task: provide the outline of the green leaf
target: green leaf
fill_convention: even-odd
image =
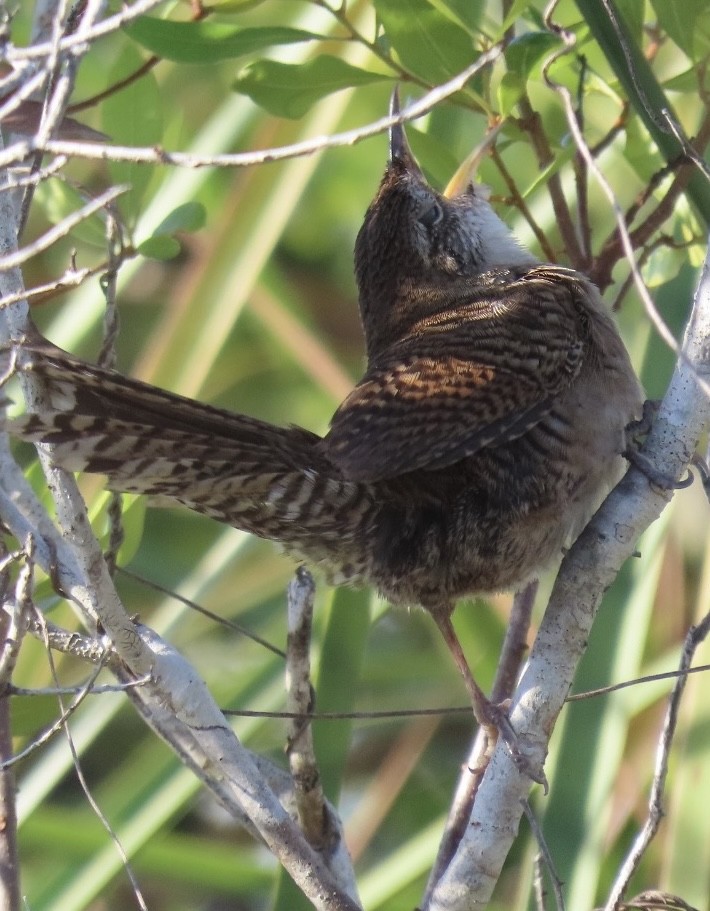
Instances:
[[[503,35],[507,30],[513,26],[517,19],[519,19],[530,4],[530,0],[513,0],[512,6],[510,8],[506,17],[501,26],[499,33],[496,37],[497,38]]]
[[[655,288],[664,285],[675,277],[687,260],[687,251],[671,248],[667,246],[658,246],[653,252],[642,268],[643,276],[648,288]]]
[[[137,247],[138,252],[146,257],[158,260],[167,260],[175,258],[179,253],[181,249],[180,243],[174,237],[164,234],[150,236]]]
[[[433,0],[433,5],[441,7],[450,12],[453,17],[467,29],[472,32],[478,31],[479,26],[482,18],[484,9],[483,4],[477,3],[472,3],[471,0]],[[525,0],[526,4],[530,0]]]
[[[56,721],[61,710],[56,696],[38,694],[30,696],[14,696],[12,700],[12,730],[13,736],[29,737],[34,736],[44,727],[50,725]]]
[[[346,88],[386,80],[387,76],[366,71],[352,66],[337,58],[326,55],[320,55],[302,65],[291,65],[268,60],[259,60],[248,66],[238,75],[234,85],[235,90],[250,97],[258,105],[276,115],[295,119],[303,116],[316,101],[330,94]]]
[[[134,146],[153,146],[161,143],[163,130],[162,112],[164,103],[153,72],[148,72],[141,78],[109,96],[102,105],[102,127],[117,145]],[[114,183],[131,185],[131,190],[118,201],[129,223],[134,223],[140,210],[143,196],[154,172],[154,168],[141,164],[126,162],[109,162],[108,166]],[[113,84],[136,72],[145,62],[142,56],[132,45],[127,45],[109,73],[109,84]]]
[[[471,64],[477,57],[470,35],[447,16],[437,10],[426,0],[375,0],[375,8],[384,26],[387,38],[404,66],[419,76],[433,83],[445,81]]]
[[[560,39],[555,35],[548,32],[529,32],[515,39],[510,43],[505,52],[505,57],[509,73],[515,74],[526,79],[530,76],[531,72],[536,65],[547,57],[553,49],[561,45]]]
[[[235,58],[276,45],[296,43],[323,38],[315,33],[292,28],[276,26],[257,28],[246,28],[232,24],[207,20],[196,22],[177,22],[150,17],[141,17],[124,28],[131,38],[156,55],[176,62],[200,64]]]
[[[446,185],[458,167],[459,163],[451,148],[430,132],[425,133],[408,124],[407,136],[414,155],[428,177],[432,177],[435,185],[442,187]]]
[[[88,202],[88,197],[83,195],[70,185],[57,178],[51,178],[39,184],[35,192],[35,200],[44,210],[46,217],[51,223],[56,224],[69,215],[75,212]],[[72,230],[70,235],[88,245],[106,250],[106,230],[104,218],[101,213],[96,213],[75,226]]]
[[[699,73],[697,67],[692,67],[672,77],[662,83],[664,88],[671,91],[684,92],[697,92],[698,88],[698,81]]]
[[[693,53],[700,47],[706,46],[710,32],[710,12],[708,8],[707,0],[684,0],[680,2],[676,0],[651,0],[651,4],[658,19],[658,23],[675,43],[689,58],[693,60]]]
[[[502,118],[508,115],[524,93],[526,81],[517,73],[508,72],[503,75],[500,81],[497,92],[499,110]]]
[[[192,201],[182,204],[169,213],[155,230],[154,235],[170,235],[179,231],[194,232],[204,227],[206,220],[206,212],[203,204]]]
[[[222,14],[227,13],[240,13],[258,6],[265,2],[265,0],[213,0],[213,2],[203,4],[203,8],[207,11],[213,10],[218,13]]]
[[[640,3],[639,0],[617,0],[617,6],[625,21],[630,32],[633,36],[637,43],[641,43],[643,34],[644,18],[644,3]]]

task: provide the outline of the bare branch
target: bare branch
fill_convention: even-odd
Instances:
[[[563,559],[558,578],[513,702],[510,721],[533,755],[544,755],[548,739],[572,681],[576,666],[587,645],[590,628],[604,592],[626,560],[633,554],[638,536],[656,519],[668,503],[672,493],[653,487],[639,470],[631,468]],[[519,802],[527,798],[529,783],[506,754],[504,745],[498,744],[481,786],[466,831],[456,854],[425,907],[427,911],[463,911],[478,903],[487,903],[518,828],[521,811]],[[710,334],[710,247],[683,344],[683,351],[643,451],[654,466],[669,478],[680,477],[690,460],[699,439],[710,420],[710,406],[702,385],[710,374],[710,351],[706,341]]]
[[[658,746],[652,787],[649,802],[649,812],[644,825],[634,842],[615,880],[605,906],[605,911],[614,911],[619,905],[647,849],[657,832],[664,814],[663,807],[663,796],[668,770],[669,758],[677,723],[681,699],[688,679],[687,674],[698,646],[704,641],[710,631],[710,613],[707,613],[701,623],[689,630],[685,640],[679,667],[679,675],[669,701]]]
[[[135,0],[134,4],[125,6],[122,11],[95,24],[80,26],[75,33],[62,38],[57,44],[56,49],[61,53],[68,51],[83,54],[89,44],[99,38],[113,33],[119,30],[122,26],[147,13],[161,4],[164,0]],[[11,46],[6,49],[7,60],[12,63],[36,60],[50,57],[55,51],[54,44],[50,41],[44,41],[22,49]]]
[[[170,744],[184,762],[228,810],[238,816],[245,813],[258,833],[304,893],[319,911],[360,911],[359,904],[349,893],[347,884],[336,881],[317,852],[310,846],[263,776],[251,753],[238,740],[203,682],[179,652],[146,627],[138,626],[138,631],[144,644],[155,655],[151,684],[129,692],[129,696],[151,728]],[[213,763],[219,761],[219,774],[214,774]]]
[[[78,210],[65,218],[30,244],[26,245],[20,250],[0,258],[0,272],[14,268],[26,262],[34,256],[50,247],[60,239],[68,235],[72,229],[128,190],[126,186],[111,187],[95,199],[87,203]],[[0,300],[0,306],[4,302]]]
[[[107,146],[98,143],[49,140],[40,145],[33,140],[26,140],[13,144],[0,154],[0,168],[22,160],[34,151],[98,160],[124,161],[157,165],[170,165],[190,168],[211,167],[246,167],[313,154],[329,148],[349,146],[386,131],[393,125],[410,121],[423,116],[444,100],[462,89],[470,78],[500,57],[502,50],[501,45],[495,45],[477,58],[476,62],[448,81],[428,92],[418,100],[408,105],[395,115],[389,115],[362,127],[289,145],[256,152],[210,155],[172,152],[156,147]]]

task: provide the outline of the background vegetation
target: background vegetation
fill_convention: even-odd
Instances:
[[[629,281],[625,258],[603,255],[615,229],[614,213],[594,178],[583,175],[558,94],[544,82],[543,63],[563,42],[543,24],[543,3],[454,0],[381,0],[328,5],[327,0],[226,0],[203,6],[165,5],[95,43],[80,65],[72,103],[91,100],[143,66],[141,78],[69,114],[123,145],[212,153],[266,149],[362,126],[383,116],[395,81],[413,98],[468,66],[479,50],[513,37],[503,57],[407,131],[430,178],[441,187],[496,117],[506,118],[495,155],[481,169],[501,215],[538,255],[591,270],[601,280],[650,398],[663,394],[674,360]],[[131,183],[119,206],[129,254],[118,274],[120,370],[179,392],[279,423],[297,423],[320,432],[361,369],[363,353],[351,266],[354,237],[386,163],[386,136],[248,168],[188,168],[74,159],[37,189],[24,238],[31,240],[110,183]],[[332,591],[319,584],[313,645],[318,711],[364,712],[362,719],[315,722],[316,747],[328,796],[341,807],[365,908],[395,911],[416,906],[435,854],[449,800],[472,733],[464,691],[433,625],[423,612],[393,611],[366,592]],[[699,170],[678,189],[678,146],[657,113],[659,91],[686,135],[708,142],[707,71],[710,11],[700,0],[619,1],[631,48],[648,64],[625,82],[602,3],[561,0],[552,16],[576,36],[575,51],[552,65],[549,75],[575,93],[584,135],[622,210],[640,203],[631,228],[648,224],[648,236],[635,236],[638,260],[659,312],[677,338],[685,321],[706,243],[709,191]],[[70,722],[85,779],[129,855],[151,910],[297,908],[297,900],[272,858],[219,812],[172,753],[148,731],[120,694],[87,698]],[[127,498],[123,545],[117,582],[129,610],[181,648],[225,709],[274,712],[284,707],[282,660],[258,644],[185,606],[172,591],[280,646],[285,642],[285,588],[294,567],[270,545],[183,511],[153,509]],[[571,910],[600,904],[645,814],[659,726],[670,684],[661,680],[567,706],[560,720],[546,768],[552,791],[534,801]],[[686,629],[704,614],[710,595],[706,499],[697,483],[679,494],[609,591],[576,682],[579,691],[674,667]],[[32,911],[133,907],[132,891],[120,857],[84,797],[65,738],[59,733],[18,768],[22,886]],[[663,888],[704,909],[710,888],[710,710],[701,673],[689,681],[674,749],[664,825],[635,879],[636,890]],[[31,303],[34,319],[55,343],[92,359],[100,346],[104,301],[97,279],[65,293],[39,296]],[[511,598],[503,596],[458,607],[456,625],[479,681],[490,687]],[[62,276],[75,253],[77,266],[98,265],[106,258],[103,220],[97,215],[26,264],[28,289]],[[494,908],[523,908],[529,905],[536,845],[524,826],[498,887]],[[56,697],[16,696],[11,704],[16,751],[30,743],[57,715]],[[284,721],[258,717],[235,718],[236,733],[251,748],[278,758],[284,748]],[[26,639],[13,682],[27,688],[53,685],[43,644]],[[573,220],[591,228],[591,252],[570,250],[571,235],[549,195],[559,186]],[[37,593],[54,622],[72,628],[78,621],[45,579]],[[81,479],[99,532],[104,534],[107,498],[98,479]],[[17,48],[30,42],[34,5],[23,4],[7,25]],[[85,665],[57,655],[57,673],[65,684],[84,679]],[[369,718],[366,713],[441,707],[434,716]],[[542,580],[535,617],[542,611],[551,580]],[[671,190],[670,210],[655,213]]]

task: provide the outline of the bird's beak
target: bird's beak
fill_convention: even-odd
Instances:
[[[502,120],[487,135],[483,140],[467,157],[457,170],[449,182],[442,195],[446,198],[452,198],[465,193],[474,181],[481,163],[483,159],[493,145],[502,126]]]
[[[405,132],[404,125],[400,123],[392,126],[389,133],[390,147],[390,163],[397,160],[403,163],[408,170],[423,174],[412,153]],[[395,87],[391,95],[389,112],[391,116],[400,113],[399,87]]]

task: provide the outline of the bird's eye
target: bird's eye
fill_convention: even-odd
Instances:
[[[425,227],[430,229],[437,225],[443,218],[443,212],[439,203],[434,200],[418,217],[419,222]]]

